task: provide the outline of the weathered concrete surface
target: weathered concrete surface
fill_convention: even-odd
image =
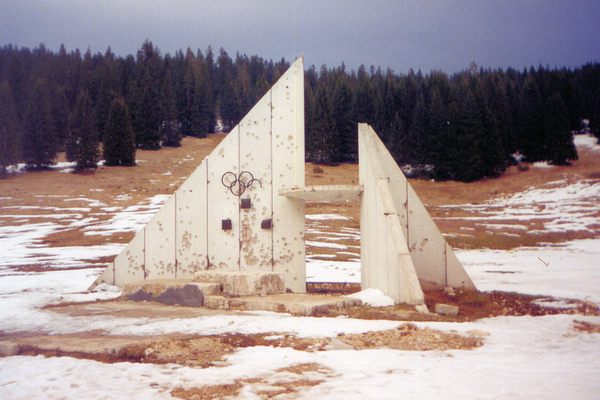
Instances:
[[[285,312],[297,315],[307,316],[330,309],[342,309],[363,304],[360,300],[339,296],[297,294],[289,293],[262,297],[257,296],[234,298],[229,299],[229,305],[230,309],[243,310],[261,310],[277,312]]]
[[[204,282],[196,282],[189,278],[190,279],[174,280],[147,280],[138,285],[127,285],[122,288],[122,295],[127,297],[137,292],[141,289],[145,292],[154,296],[158,296],[164,292],[169,288],[180,288],[186,285],[192,285],[197,287],[202,291],[204,295],[216,295],[222,293],[222,286],[220,283]]]
[[[229,300],[226,296],[212,295],[208,295],[204,297],[204,307],[211,309],[224,310],[229,309]]]
[[[476,290],[475,286],[447,243],[431,217],[391,155],[372,128],[366,124],[359,124],[359,177],[364,189],[361,205],[361,248],[362,280],[363,289],[371,287],[380,289],[398,303],[423,304],[423,295],[422,288],[441,288],[449,286]]]
[[[198,286],[188,284],[180,288],[169,288],[160,295],[156,297],[156,301],[168,305],[177,305],[195,307],[200,307],[204,305],[204,294]]]
[[[446,316],[450,316],[454,317],[458,315],[459,309],[459,307],[457,306],[440,303],[437,303],[434,308],[435,313]]]
[[[98,335],[87,333],[80,333],[78,334],[54,335],[41,335],[13,338],[0,343],[0,349],[3,345],[18,352],[8,355],[25,354],[35,349],[35,353],[54,352],[58,354],[79,353],[84,353],[88,355],[107,355],[116,354],[123,348],[132,344],[141,344],[152,341],[150,339],[146,340],[133,336],[102,335]]]
[[[184,284],[184,285],[172,287],[162,287],[164,290],[157,289],[157,285],[147,290],[143,287],[140,287],[132,293],[125,296],[127,300],[139,302],[142,301],[153,301],[168,305],[175,305],[193,307],[200,307],[204,305],[204,294],[202,290],[198,285],[190,284]]]
[[[359,200],[363,190],[362,185],[321,185],[317,186],[307,186],[303,188],[280,189],[279,194],[282,196],[305,200],[306,201],[341,201],[348,200],[350,201]]]
[[[222,285],[222,293],[227,296],[255,296],[253,295],[263,296],[272,294],[285,293],[285,284],[282,276],[278,273],[254,271],[249,272],[231,271],[203,271],[195,275],[194,280],[207,283],[214,283]]]
[[[144,229],[140,230],[95,283],[105,282],[121,287],[125,285],[139,285],[146,280],[169,279],[188,279],[203,270],[276,272],[283,275],[286,288],[296,292],[305,292],[304,201],[278,195],[281,188],[304,187],[305,180],[304,145],[304,76],[303,59],[299,57],[240,122],[198,167],[157,213]],[[244,288],[245,281],[238,282],[231,278],[231,295],[255,294],[255,287]],[[269,279],[262,295],[279,291]],[[230,228],[225,230],[222,221],[229,221]]]
[[[9,341],[0,341],[0,357],[5,357],[17,355],[19,351],[19,347],[16,343]]]

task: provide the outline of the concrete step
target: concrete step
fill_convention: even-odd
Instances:
[[[229,298],[224,296],[214,295],[208,295],[204,297],[204,307],[211,309],[216,309],[225,310],[229,309]]]
[[[267,296],[257,296],[230,298],[228,304],[230,309],[254,311],[260,310],[278,312],[286,312],[296,315],[309,316],[330,309],[341,309],[363,305],[361,300],[340,296],[333,296],[310,294],[298,294],[288,293],[286,294],[278,294]]]
[[[196,274],[193,281],[198,282],[220,283],[222,286],[223,294],[227,296],[261,296],[285,293],[285,285],[283,277],[279,274],[273,272],[251,271],[223,271],[209,270],[207,271],[202,271]]]
[[[223,288],[221,283],[205,282],[191,282],[187,285],[192,285],[198,287],[203,293],[206,298],[206,296],[221,295],[223,292]]]

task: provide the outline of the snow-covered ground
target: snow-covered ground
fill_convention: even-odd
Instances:
[[[324,381],[318,385],[301,389],[293,398],[362,399],[433,398],[456,399],[599,399],[600,388],[600,334],[580,332],[572,328],[576,319],[600,324],[600,318],[566,314],[540,317],[498,317],[470,323],[416,323],[421,327],[464,333],[475,330],[487,333],[482,347],[474,350],[433,351],[423,352],[386,349],[307,352],[289,348],[249,347],[240,349],[228,357],[224,365],[202,369],[179,366],[124,363],[109,364],[66,357],[19,356],[0,358],[0,399],[120,399],[124,398],[157,399],[170,398],[171,389],[233,383],[237,379],[259,379],[261,383],[249,384],[240,393],[240,398],[255,399],[262,387],[295,378],[279,369],[302,363],[315,363],[326,367],[329,372],[306,372],[304,378]],[[75,227],[83,228],[85,234],[105,235],[141,228],[164,201],[165,197],[156,197],[129,208],[111,207],[84,200],[77,203],[65,197],[65,208],[10,210],[0,218],[16,222],[0,227],[0,329],[5,335],[25,331],[44,332],[48,334],[80,332],[99,329],[113,335],[158,335],[172,333],[196,334],[285,332],[301,337],[327,336],[396,328],[401,323],[394,321],[299,317],[279,313],[259,312],[172,319],[160,318],[119,318],[69,316],[41,309],[43,305],[66,301],[84,301],[116,297],[120,293],[105,285],[102,291],[89,293],[85,291],[101,272],[100,268],[73,269],[90,264],[90,260],[118,253],[123,245],[111,243],[86,247],[47,247],[42,240],[46,235]],[[588,239],[507,251],[481,250],[463,250],[456,253],[480,289],[510,291],[600,303],[600,239]],[[591,180],[574,183],[558,182],[479,205],[459,206],[484,213],[481,223],[496,231],[511,228],[511,232],[527,230],[526,221],[541,219],[543,232],[590,230],[598,233],[599,219],[600,185]],[[307,216],[307,232],[312,235],[312,248],[327,248],[351,257],[352,261],[342,262],[308,254],[307,273],[309,281],[360,282],[359,249],[346,243],[359,240],[359,231],[351,227],[332,233],[321,226],[328,220],[344,221],[347,217],[335,214]],[[20,264],[55,267],[42,273],[14,268]],[[590,139],[577,136],[576,143],[595,150],[597,145]],[[90,207],[110,215],[110,219],[94,217],[87,212]],[[379,294],[368,292],[360,295],[376,303],[384,300]]]

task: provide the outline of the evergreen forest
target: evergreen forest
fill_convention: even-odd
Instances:
[[[415,176],[466,181],[499,176],[515,159],[515,153],[528,162],[543,161],[557,165],[566,165],[577,159],[572,133],[582,129],[582,121],[588,120],[590,130],[600,137],[600,63],[591,63],[572,69],[539,66],[521,70],[479,68],[473,63],[465,70],[449,75],[441,71],[400,73],[375,67],[348,70],[345,66],[308,68],[305,72],[306,161],[331,164],[357,161],[357,121],[371,124],[402,167]],[[44,169],[53,164],[58,152],[64,151],[69,160],[76,162],[76,171],[93,170],[101,158],[108,165],[135,166],[135,149],[157,150],[164,146],[179,146],[183,136],[204,137],[221,127],[226,131],[235,125],[289,66],[288,60],[274,61],[242,54],[231,56],[222,48],[216,55],[212,49],[163,54],[149,41],[145,41],[135,55],[117,56],[109,48],[103,53],[68,51],[62,45],[58,51],[51,51],[43,45],[30,49],[6,45],[0,49],[0,177],[5,175],[10,165],[23,162],[29,170]]]

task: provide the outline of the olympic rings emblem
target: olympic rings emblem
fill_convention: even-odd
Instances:
[[[241,171],[237,176],[234,172],[228,171],[223,174],[221,179],[222,183],[226,188],[230,190],[232,194],[239,197],[251,186],[256,182],[257,182],[262,189],[262,184],[260,180],[254,178],[253,174],[248,171]]]

